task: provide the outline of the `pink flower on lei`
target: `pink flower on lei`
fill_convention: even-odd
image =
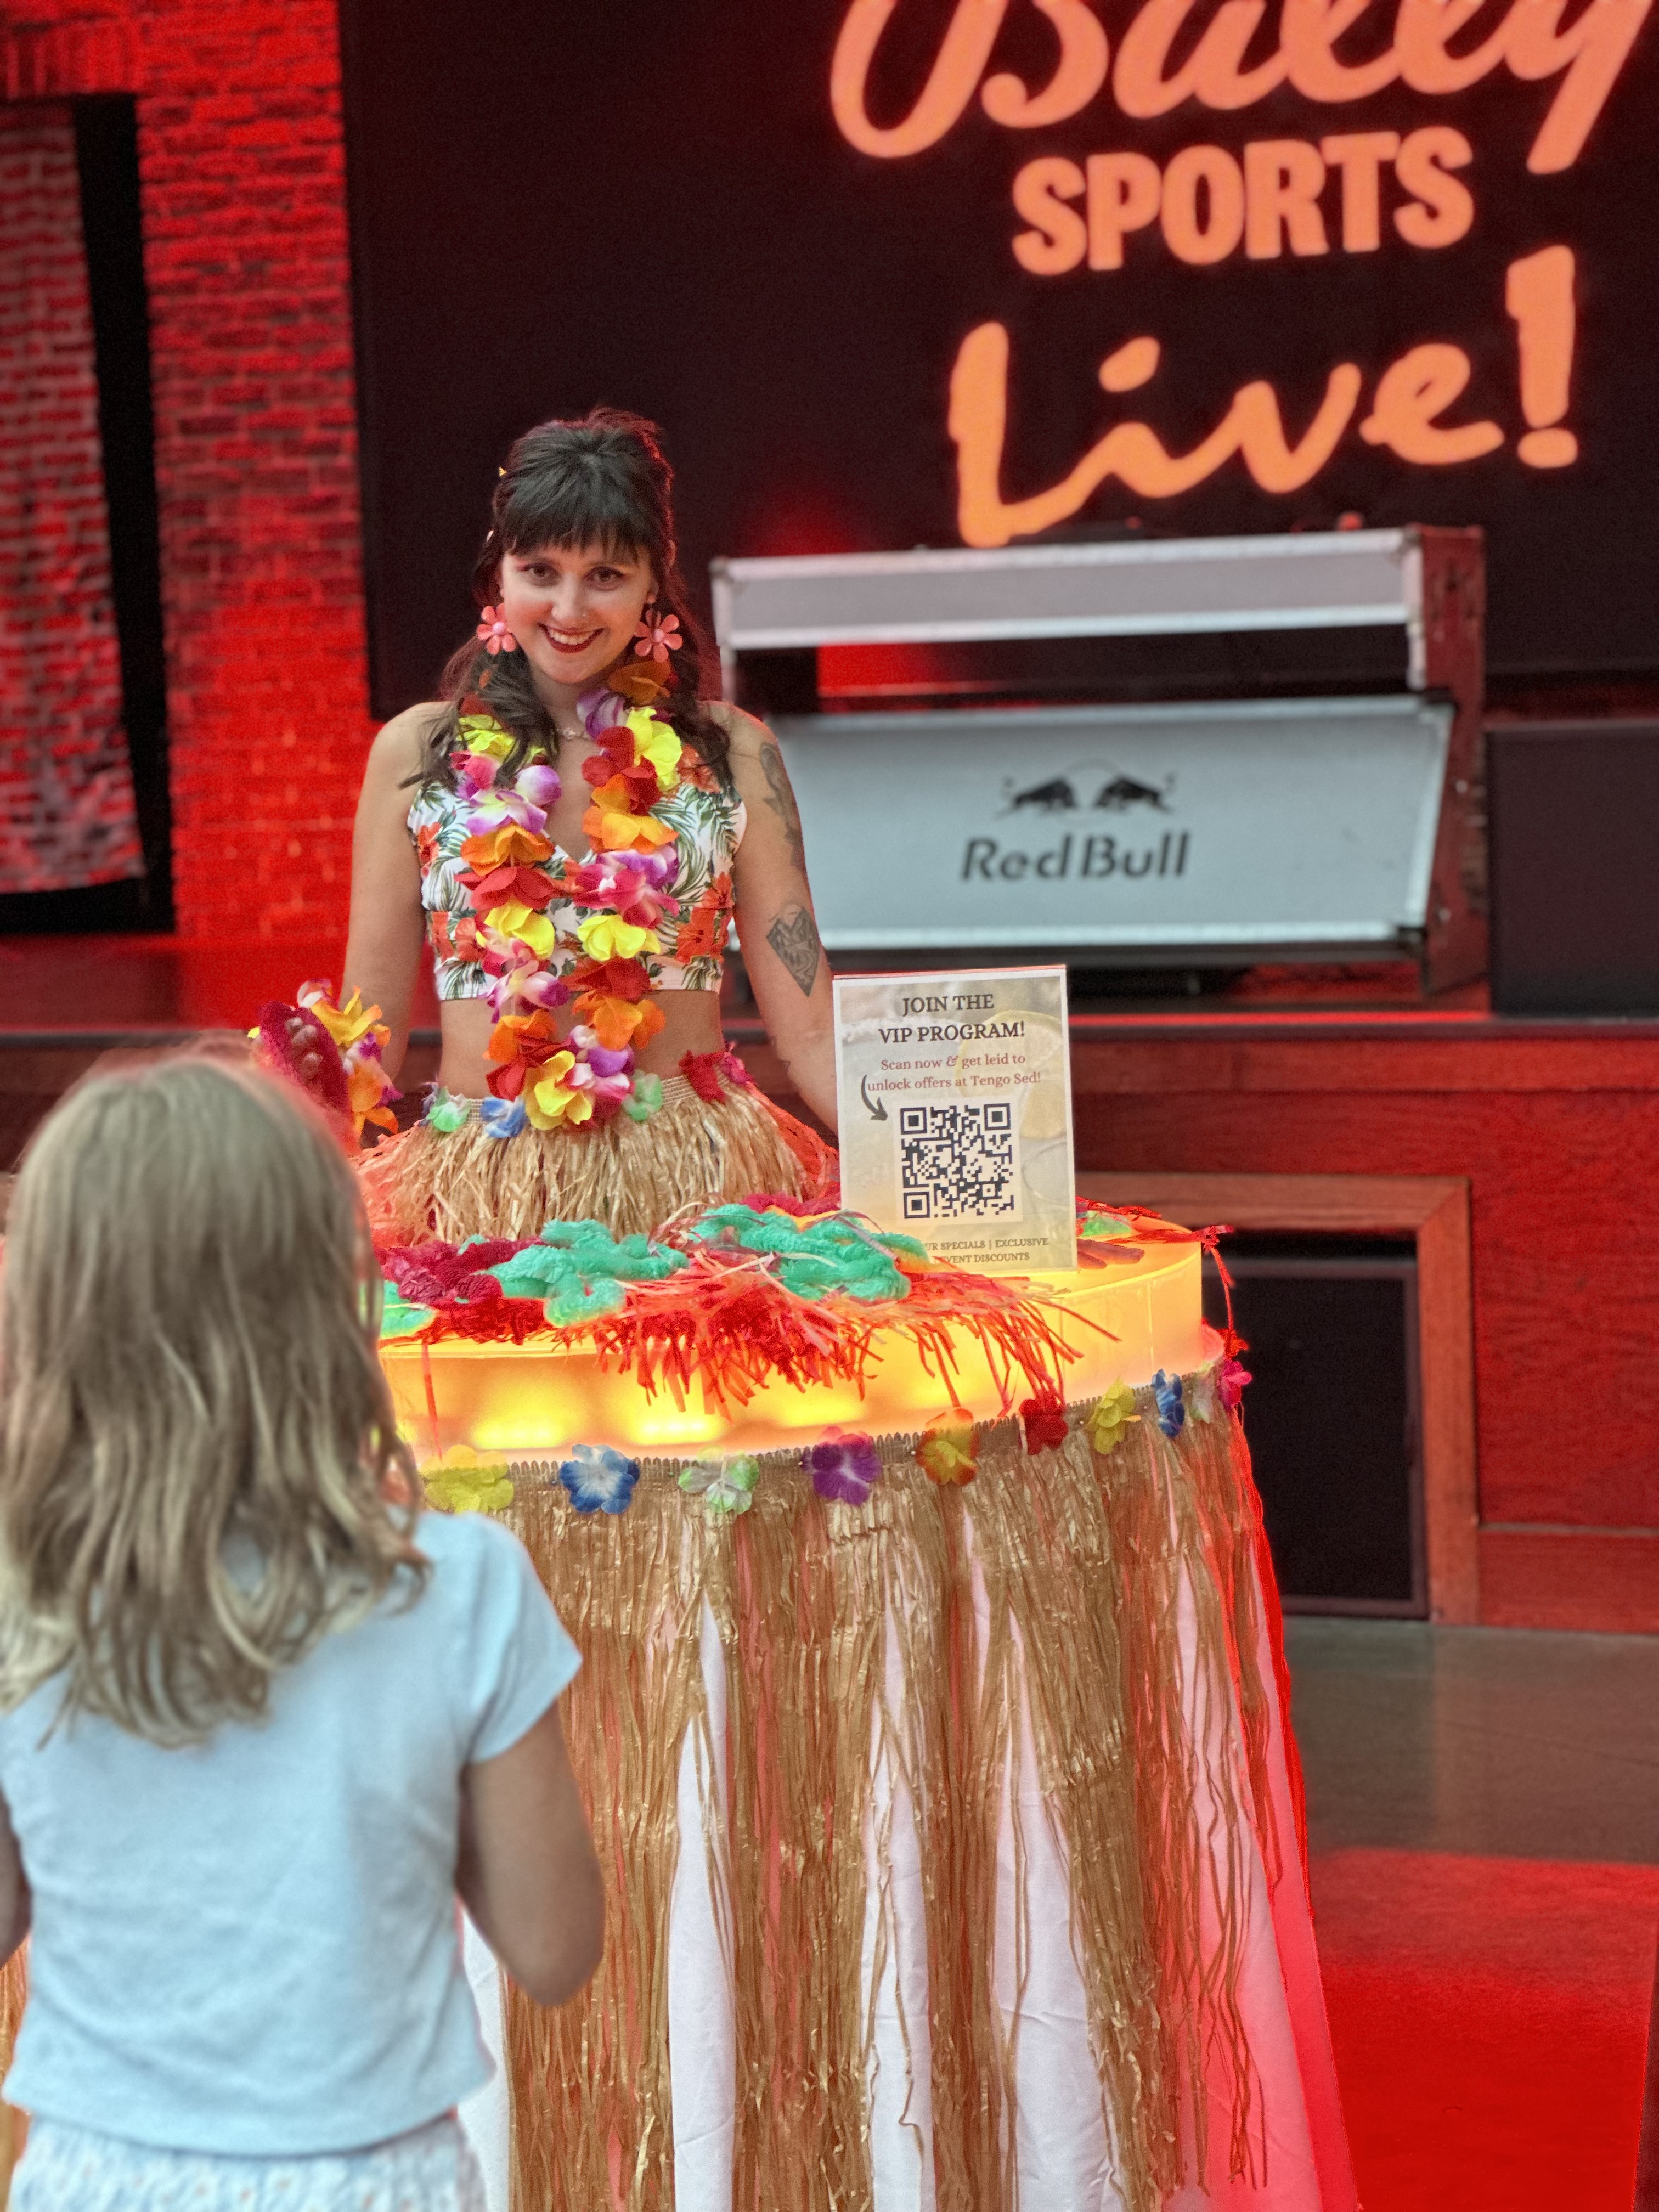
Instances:
[[[665,912],[678,913],[678,902],[659,895],[677,864],[673,856],[664,853],[615,854],[565,869],[563,884],[566,895],[579,907],[613,908],[623,921],[636,927],[653,928]]]
[[[451,757],[459,789],[469,800],[492,787],[495,782],[500,764],[493,757],[458,749]]]
[[[508,819],[537,836],[544,833],[548,809],[558,800],[562,783],[556,771],[549,766],[534,765],[521,771],[510,788],[503,790],[492,783],[477,793],[478,804],[466,819],[468,836],[486,835]],[[494,770],[495,762],[484,763]]]
[[[492,981],[486,986],[485,996],[495,1020],[538,1010],[549,1012],[566,1003],[570,994],[564,981],[546,970],[532,948],[521,939],[486,925],[478,931],[483,963]]]

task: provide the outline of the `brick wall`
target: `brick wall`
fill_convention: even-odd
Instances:
[[[79,887],[137,874],[142,868],[125,739],[98,422],[96,380],[72,119],[66,105],[0,105],[0,893]]]
[[[181,937],[326,938],[343,926],[351,817],[368,736],[352,349],[337,21],[332,0],[148,0],[99,10],[66,0],[27,0],[27,23],[6,22],[0,0],[0,83],[13,101],[118,90],[137,94],[151,344],[168,689],[175,908]]]

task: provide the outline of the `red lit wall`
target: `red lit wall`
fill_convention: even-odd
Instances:
[[[343,917],[351,815],[368,734],[353,368],[337,21],[331,0],[160,0],[90,12],[80,0],[32,0],[27,25],[0,30],[0,88],[12,103],[116,91],[137,95],[151,340],[168,691],[175,901],[179,933],[186,939],[328,938]]]
[[[0,894],[80,887],[131,876],[142,869],[122,717],[121,680],[110,590],[109,548],[98,423],[98,398],[72,117],[62,102],[0,106]]]

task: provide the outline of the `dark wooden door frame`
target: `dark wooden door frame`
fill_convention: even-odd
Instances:
[[[1468,1183],[1462,1178],[1330,1175],[1275,1176],[1131,1172],[1079,1174],[1079,1193],[1107,1202],[1133,1202],[1195,1227],[1216,1222],[1244,1230],[1413,1237],[1416,1244],[1425,1534],[1430,1618],[1443,1624],[1474,1625],[1479,1621],[1478,1486],[1474,1388],[1474,1355]]]

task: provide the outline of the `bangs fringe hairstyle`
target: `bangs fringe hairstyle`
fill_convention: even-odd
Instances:
[[[411,1540],[421,1495],[376,1353],[381,1284],[351,1169],[327,1125],[301,1095],[239,1060],[199,1048],[93,1073],[49,1116],[27,1148],[13,1196],[0,1285],[0,1711],[61,1675],[64,1717],[85,1711],[163,1746],[201,1741],[223,1721],[255,1722],[267,1709],[274,1674],[368,1613],[401,1576],[415,1596],[430,1570]]]
[[[479,609],[499,600],[503,554],[526,555],[548,545],[568,550],[590,544],[649,561],[658,586],[653,599],[660,614],[678,617],[684,643],[670,657],[670,689],[654,702],[654,710],[690,743],[723,782],[729,782],[728,735],[702,704],[711,647],[692,616],[678,564],[672,496],[673,477],[656,424],[624,410],[599,407],[577,421],[550,420],[516,440],[493,492],[490,526],[474,568],[471,589]],[[445,708],[427,729],[419,783],[447,782],[461,701],[477,694],[515,741],[502,773],[515,775],[538,747],[556,757],[558,732],[538,696],[523,649],[491,657],[475,637],[453,654],[440,681]]]

